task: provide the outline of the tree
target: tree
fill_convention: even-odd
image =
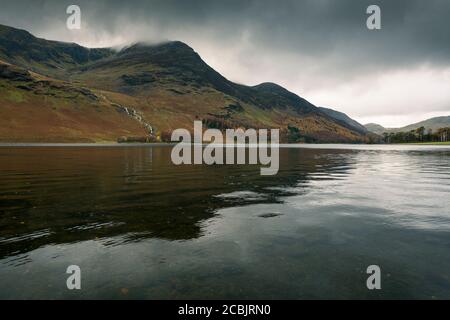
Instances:
[[[443,142],[450,141],[450,127],[444,127],[446,128],[441,128],[437,130],[436,137],[437,135],[437,140]]]
[[[422,126],[422,127],[416,129],[416,132],[420,141],[423,141],[423,137],[425,132],[425,127]]]
[[[433,132],[432,128],[429,128],[427,131],[426,140],[430,142],[433,141]]]

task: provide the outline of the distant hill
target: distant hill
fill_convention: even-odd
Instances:
[[[382,126],[378,124],[373,123],[369,123],[364,125],[367,130],[373,133],[378,134],[383,134],[383,133],[388,131],[390,129],[385,128]]]
[[[426,129],[438,130],[439,128],[450,127],[450,116],[443,116],[441,117],[436,117],[432,118],[416,123],[397,129],[395,129],[395,131],[400,132],[405,132],[409,131],[414,130],[423,126]]]
[[[297,142],[368,142],[369,136],[366,131],[345,115],[329,109],[320,109],[301,97],[273,83],[265,83],[255,86],[247,86],[231,82],[205,63],[197,53],[186,44],[178,41],[163,43],[156,45],[136,44],[119,51],[111,49],[90,49],[74,44],[36,38],[26,31],[0,25],[0,141],[25,142],[33,141],[54,142],[115,141],[119,138],[148,136],[155,141],[165,141],[170,139],[170,133],[177,128],[192,129],[194,120],[202,120],[206,127],[223,129],[240,127],[249,128],[280,128],[282,141]]]
[[[347,127],[360,133],[365,134],[368,132],[368,129],[364,126],[358,122],[354,120],[344,113],[332,109],[321,107],[319,107],[320,110],[330,116],[343,123],[343,125],[347,126]]]
[[[404,127],[398,128],[385,128],[380,125],[372,123],[370,124],[366,124],[365,126],[369,131],[377,134],[381,134],[385,132],[408,132],[412,130],[415,130],[421,127],[425,127],[426,130],[431,129],[435,131],[440,128],[450,127],[450,116],[442,116],[440,117],[436,117],[432,118],[412,124]]]

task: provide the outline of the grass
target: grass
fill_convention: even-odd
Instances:
[[[25,99],[23,95],[20,91],[16,90],[18,91],[9,91],[8,94],[7,99],[12,102],[20,103],[25,101]]]
[[[445,141],[447,142],[420,142],[408,143],[404,143],[406,144],[423,145],[450,145],[450,141]]]

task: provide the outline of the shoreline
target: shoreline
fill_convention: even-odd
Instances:
[[[278,148],[293,148],[316,149],[342,149],[371,150],[390,150],[407,149],[413,147],[418,147],[421,149],[429,147],[446,149],[450,147],[450,142],[443,143],[410,143],[388,144],[339,143],[282,143],[278,144]],[[87,143],[48,143],[42,142],[24,143],[10,143],[0,142],[0,148],[73,148],[116,148],[121,147],[125,148],[130,147],[171,147],[180,144],[180,142],[166,142],[144,143],[119,143],[115,142]],[[258,147],[258,145],[240,144],[224,144],[220,146],[227,148],[230,147]],[[204,146],[210,145],[208,143],[201,144]],[[195,144],[189,144],[194,146]]]
[[[448,145],[450,146],[450,141],[445,141],[447,142],[417,142],[407,143],[403,143],[401,144],[412,145],[445,145],[443,146]]]

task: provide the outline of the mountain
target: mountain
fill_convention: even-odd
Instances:
[[[396,131],[405,132],[409,131],[414,130],[421,127],[425,127],[425,129],[430,129],[435,130],[446,127],[450,127],[450,116],[444,116],[440,117],[436,117],[432,118],[416,123],[397,129],[394,130]]]
[[[113,54],[112,49],[88,49],[73,43],[67,43],[55,41],[51,41],[37,38],[26,31],[0,25],[0,59],[10,63],[38,73],[60,77],[66,75],[68,70],[109,56]]]
[[[182,128],[192,130],[194,120],[202,120],[206,127],[223,129],[240,127],[247,128],[280,128],[282,142],[367,142],[369,138],[367,131],[345,115],[329,109],[320,109],[304,99],[274,83],[265,83],[255,86],[247,86],[230,81],[206,64],[194,50],[184,43],[177,41],[151,45],[139,43],[117,51],[109,48],[91,49],[74,44],[36,38],[26,31],[0,25],[0,141],[22,141],[68,142],[133,140],[137,138],[155,141],[168,141],[173,129]]]
[[[427,130],[430,129],[435,131],[441,128],[450,127],[450,116],[443,116],[439,117],[435,117],[406,126],[399,128],[385,128],[380,125],[371,123],[372,124],[366,124],[365,126],[369,131],[374,133],[381,134],[385,132],[407,132],[418,129],[418,128],[423,127]]]
[[[367,130],[373,133],[381,135],[382,134],[385,132],[389,131],[389,129],[385,128],[382,126],[378,124],[374,123],[370,123],[365,125],[364,125]]]
[[[364,126],[358,122],[354,120],[344,113],[332,109],[321,107],[319,107],[320,110],[329,116],[337,120],[342,122],[342,124],[353,130],[362,134],[366,134],[368,133],[368,129]]]

